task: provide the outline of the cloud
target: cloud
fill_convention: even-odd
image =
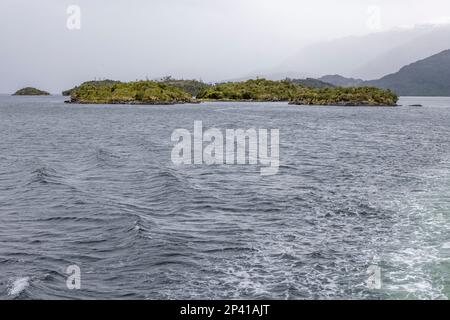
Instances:
[[[440,16],[442,17],[437,17],[430,20],[424,22],[425,24],[440,25],[445,25],[450,24],[450,16]]]
[[[423,21],[439,20],[443,12],[450,12],[450,2],[443,0],[420,1],[416,0],[348,0],[344,1],[326,0],[154,0],[39,0],[1,0],[0,5],[0,37],[2,44],[0,55],[0,92],[10,92],[24,85],[40,85],[45,89],[56,92],[82,81],[96,77],[103,77],[127,80],[168,75],[187,78],[201,78],[212,81],[239,77],[247,73],[277,65],[303,47],[316,43],[351,35],[360,35],[372,32],[379,27],[385,30],[401,25],[413,25]],[[76,4],[81,8],[81,30],[68,30],[67,25],[67,6]],[[368,24],[371,13],[367,10],[372,6],[380,7],[379,17]]]

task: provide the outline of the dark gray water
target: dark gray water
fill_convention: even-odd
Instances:
[[[0,299],[101,298],[173,299],[182,298],[310,299],[363,298],[450,298],[450,99],[408,98],[400,103],[422,103],[425,107],[372,108],[302,107],[279,103],[253,104],[225,103],[173,106],[115,106],[63,105],[63,97],[16,97],[0,96]],[[174,166],[170,157],[173,144],[170,139],[173,129],[184,128],[192,131],[194,120],[202,120],[205,128],[280,128],[280,169],[278,175],[262,177],[257,166]],[[79,264],[82,274],[81,291],[66,288],[66,267]],[[382,289],[369,289],[365,283],[370,265],[381,267]]]

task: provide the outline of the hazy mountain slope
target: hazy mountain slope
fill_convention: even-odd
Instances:
[[[441,26],[424,25],[408,29],[399,29],[362,36],[354,36],[317,44],[302,49],[273,70],[260,74],[268,77],[272,74],[279,73],[299,73],[314,77],[319,77],[325,74],[340,74],[348,77],[361,78],[365,80],[375,79],[398,70],[403,66],[440,50],[444,44],[449,42],[442,39],[450,39],[450,26]]]
[[[334,85],[326,82],[319,79],[308,78],[304,79],[294,79],[286,78],[287,81],[304,86],[310,88],[332,88],[336,86]]]
[[[317,79],[326,83],[329,83],[335,86],[342,87],[356,87],[361,85],[364,81],[364,80],[352,78],[348,78],[338,75],[327,75]]]
[[[351,71],[350,74],[354,76],[366,79],[377,79],[391,73],[395,72],[404,66],[425,58],[449,48],[450,30],[450,26],[432,27],[430,30],[408,42],[397,46],[391,49],[362,66]],[[425,31],[429,29],[421,29]]]
[[[368,81],[364,82],[364,85],[390,89],[400,95],[413,96],[450,96],[450,50],[447,50],[430,57],[413,63],[402,68],[398,72],[386,76],[378,80]]]

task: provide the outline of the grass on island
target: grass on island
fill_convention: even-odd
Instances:
[[[160,82],[148,81],[137,81],[126,83],[118,82],[97,84],[99,83],[85,83],[71,91],[71,103],[94,104],[167,104],[188,103],[195,102],[191,95],[179,89]]]
[[[27,87],[17,91],[12,95],[17,96],[36,96],[40,95],[43,96],[47,96],[51,94],[48,92],[31,87]]]
[[[301,85],[308,88],[331,88],[336,87],[335,85],[316,79],[312,78],[300,79],[296,79],[286,78],[285,81],[292,82],[292,83]]]

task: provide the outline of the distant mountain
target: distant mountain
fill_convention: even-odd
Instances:
[[[387,75],[377,80],[365,81],[360,79],[348,78],[338,75],[330,75],[319,78],[320,81],[327,82],[339,87],[358,87],[365,86],[376,87],[384,89],[389,89],[395,92],[399,95],[406,96],[450,96],[450,50],[446,50],[432,56],[415,62],[401,68],[398,72]]]
[[[363,82],[365,86],[372,86],[387,89],[391,89],[400,95],[409,96],[450,96],[450,50],[446,50],[427,58],[416,62],[401,68],[398,72],[388,75],[377,80]]]
[[[353,36],[320,43],[303,48],[295,54],[274,68],[259,72],[260,76],[275,78],[271,75],[295,73],[310,77],[318,77],[325,74],[338,74],[348,77],[367,80],[377,79],[385,75],[398,71],[401,67],[427,57],[437,52],[448,49],[448,39],[450,39],[450,25],[420,25],[413,28],[397,29],[360,36]]]
[[[268,72],[264,72],[258,71],[260,72],[253,72],[241,77],[232,78],[219,81],[215,82],[218,83],[237,82],[241,82],[254,79],[266,79],[274,81],[279,81],[287,79],[304,79],[310,76],[310,75],[304,73],[298,72],[289,72],[273,73],[269,71]]]
[[[335,86],[340,87],[358,87],[362,85],[364,81],[363,79],[348,78],[338,75],[328,75],[320,78],[317,80],[327,83],[329,83]]]
[[[301,79],[294,79],[286,78],[285,80],[289,82],[302,85],[308,88],[330,88],[335,87],[335,85],[325,81],[322,81],[322,79],[315,79],[311,78]]]
[[[350,75],[359,77],[368,80],[373,79],[377,79],[386,75],[397,71],[404,66],[419,60],[424,59],[449,48],[450,30],[450,26],[446,25],[442,25],[429,28],[425,27],[413,29],[418,36],[414,38],[399,44],[361,66],[353,69],[350,73]]]

